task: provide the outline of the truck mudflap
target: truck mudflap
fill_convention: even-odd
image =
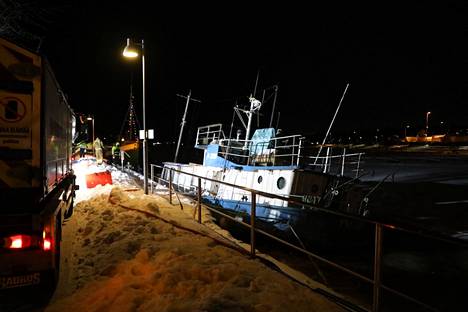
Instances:
[[[19,250],[3,251],[1,252],[0,263],[2,270],[0,274],[0,290],[12,288],[17,288],[27,286],[37,285],[43,282],[56,265],[55,262],[55,254],[54,250],[44,251],[37,249],[30,249],[28,250]]]

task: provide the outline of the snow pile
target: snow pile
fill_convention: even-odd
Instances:
[[[141,190],[128,189],[106,185],[92,190],[97,195],[76,205],[72,221],[77,223],[72,249],[72,255],[68,261],[70,272],[66,277],[64,295],[55,300],[45,311],[286,311],[343,311],[339,307],[318,294],[264,265],[258,260],[251,260],[206,226],[196,223],[191,215],[194,208],[185,203],[183,212],[178,205],[171,206],[163,197],[144,195]]]
[[[81,201],[89,199],[102,193],[102,185],[98,185],[94,188],[88,190],[86,183],[86,175],[102,172],[108,171],[111,173],[113,184],[125,186],[137,186],[133,179],[129,175],[113,166],[104,163],[98,166],[94,157],[86,157],[73,162],[73,169],[75,173],[76,177],[76,183],[79,187],[81,191],[76,191],[76,197],[75,202],[78,203]]]

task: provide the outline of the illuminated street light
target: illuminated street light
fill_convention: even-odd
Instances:
[[[94,156],[94,148],[95,132],[94,121],[94,117],[87,117],[88,122],[89,121],[92,121],[92,150]]]
[[[135,58],[139,55],[137,47],[131,42],[129,38],[127,38],[127,44],[122,53],[124,57],[131,58]],[[143,45],[143,39],[141,44]],[[143,57],[143,52],[142,55]]]
[[[144,41],[142,38],[141,43],[134,43],[127,37],[127,44],[122,53],[124,57],[129,58],[135,58],[139,56],[139,50],[141,51],[142,69],[142,95],[143,117],[143,129],[144,133],[143,144],[143,164],[144,186],[144,190],[145,194],[148,194],[148,160],[147,137],[146,119],[145,90],[145,66],[144,45]],[[141,49],[137,49],[138,45]]]
[[[426,114],[426,136],[428,136],[428,131],[429,123],[428,125],[429,116],[431,113],[429,110]]]

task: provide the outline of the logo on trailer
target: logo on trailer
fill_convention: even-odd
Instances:
[[[31,285],[36,285],[40,283],[40,273],[34,273],[32,274],[19,276],[1,277],[0,278],[0,289],[3,289],[21,287]]]
[[[0,100],[0,119],[5,122],[11,123],[15,123],[21,121],[25,117],[26,113],[26,106],[23,101],[17,98],[13,97],[6,97],[1,99]]]

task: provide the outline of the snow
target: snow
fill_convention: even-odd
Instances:
[[[263,311],[343,311],[338,305],[281,273],[270,268],[257,259],[250,258],[245,247],[215,225],[206,209],[202,213],[202,225],[194,220],[196,204],[188,199],[182,199],[182,210],[175,196],[173,205],[169,204],[167,192],[158,191],[158,195],[144,195],[141,189],[136,189],[131,177],[108,165],[96,166],[91,160],[83,160],[74,166],[80,186],[73,215],[64,228],[64,237],[71,239],[70,246],[63,246],[62,270],[58,290],[46,311]],[[111,170],[114,185],[98,186],[92,189],[86,189],[84,176],[91,172]]]
[[[73,169],[75,173],[76,177],[76,183],[82,191],[78,191],[76,194],[75,202],[78,203],[84,200],[87,200],[103,192],[101,184],[92,189],[88,189],[86,185],[86,175],[94,173],[109,171],[111,174],[113,183],[118,185],[127,186],[136,186],[136,185],[132,177],[128,174],[119,170],[115,167],[111,165],[104,163],[98,166],[94,157],[82,158],[73,162]],[[140,176],[135,173],[134,176]]]

